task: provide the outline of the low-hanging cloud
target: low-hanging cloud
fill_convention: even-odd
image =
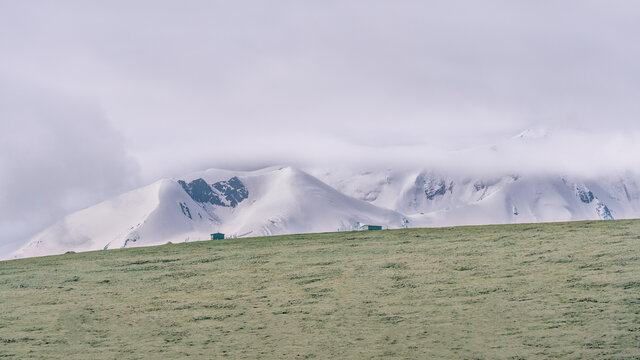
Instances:
[[[35,231],[59,219],[65,214],[128,189],[138,184],[138,171],[136,162],[126,154],[122,137],[110,124],[96,105],[85,99],[68,98],[31,84],[22,84],[10,81],[0,81],[0,255],[16,247]]]
[[[137,157],[157,171],[149,177],[155,178],[163,176],[179,177],[192,170],[213,167],[237,169],[253,169],[273,165],[291,165],[310,170],[317,169],[342,169],[347,168],[361,170],[392,169],[432,170],[444,173],[473,176],[492,176],[509,174],[530,175],[568,175],[591,178],[620,176],[628,172],[640,173],[640,132],[603,131],[599,133],[562,128],[549,128],[545,127],[526,130],[495,142],[481,144],[473,147],[454,149],[430,143],[386,146],[359,144],[333,136],[311,136],[301,133],[290,133],[266,136],[252,136],[241,139],[217,139],[213,142],[183,144],[182,152],[175,152],[170,146],[164,152],[136,153]],[[188,161],[184,161],[184,153],[189,153]],[[255,149],[269,149],[263,152]]]
[[[640,75],[637,15],[640,3],[621,0],[516,1],[336,1],[189,1],[187,5],[170,0],[88,2],[74,0],[46,1],[1,2],[0,7],[0,72],[2,149],[0,189],[2,196],[0,242],[22,236],[73,209],[139,184],[208,167],[251,168],[286,162],[301,167],[361,166],[441,168],[445,171],[474,172],[557,172],[595,175],[640,169],[636,154],[640,153]],[[545,137],[511,138],[526,128],[549,127]]]
[[[160,149],[170,143],[205,142],[215,138],[239,138],[253,134],[276,135],[286,131],[339,136],[351,142],[385,146],[430,143],[466,145],[506,136],[542,122],[554,127],[598,131],[604,127],[621,131],[640,130],[639,114],[640,68],[635,60],[640,56],[636,35],[640,29],[636,17],[640,4],[627,1],[482,1],[412,1],[394,2],[374,1],[287,1],[259,2],[191,1],[188,6],[179,6],[173,1],[155,1],[90,3],[78,1],[42,2],[16,2],[5,7],[6,21],[1,24],[4,63],[18,76],[49,84],[72,93],[88,93],[100,99],[114,124],[135,141],[134,150]]]

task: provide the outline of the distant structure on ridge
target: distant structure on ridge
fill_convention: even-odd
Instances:
[[[360,229],[363,230],[382,230],[382,226],[378,225],[362,225]]]

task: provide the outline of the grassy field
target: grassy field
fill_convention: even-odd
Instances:
[[[202,358],[400,358],[511,359],[562,358],[640,359],[640,221],[609,221],[334,233],[201,242],[73,254],[0,262],[0,358],[119,359]]]

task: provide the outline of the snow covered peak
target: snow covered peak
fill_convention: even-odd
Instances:
[[[260,236],[278,234],[357,230],[360,224],[374,224],[390,228],[425,226],[436,226],[623,218],[640,218],[640,187],[634,174],[593,179],[548,175],[512,175],[471,177],[428,170],[331,171],[318,169],[314,176],[302,170],[287,166],[276,166],[254,171],[235,171],[211,169],[184,176],[177,180],[164,179],[70,215],[32,238],[30,242],[14,254],[19,257],[101,249],[107,249],[209,239],[210,233],[223,232],[228,237]]]
[[[211,232],[223,232],[229,237],[256,236],[277,234],[356,230],[360,223],[371,223],[393,228],[398,228],[406,225],[406,218],[399,213],[345,195],[305,172],[291,167],[272,167],[255,171],[230,171],[213,169],[186,176],[181,180],[165,179],[75,213],[37,235],[15,253],[15,257],[35,256],[62,253],[70,250],[79,251],[128,247],[208,239]]]
[[[395,210],[405,215],[410,221],[410,226],[437,226],[574,220],[640,218],[640,187],[635,176],[630,175],[583,179],[574,179],[550,174],[538,175],[513,175],[468,177],[463,175],[447,174],[426,170],[388,171],[370,172],[366,175],[356,172],[351,176],[343,172],[338,175],[325,170],[317,173],[320,178],[344,193],[382,207]]]

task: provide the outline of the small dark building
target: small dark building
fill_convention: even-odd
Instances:
[[[216,240],[223,239],[225,238],[223,233],[212,233],[211,236],[211,240]]]
[[[361,228],[361,230],[382,230],[382,226],[378,225],[362,225]]]

